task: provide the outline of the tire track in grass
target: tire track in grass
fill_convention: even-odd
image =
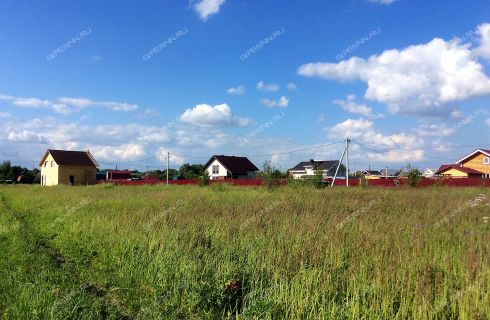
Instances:
[[[51,291],[63,289],[71,291],[54,302],[53,306],[39,306],[27,305],[25,312],[38,313],[44,319],[54,319],[59,318],[54,315],[55,309],[66,309],[71,311],[70,317],[100,319],[132,319],[128,315],[109,303],[107,295],[110,291],[97,285],[84,282],[75,265],[56,248],[49,243],[49,239],[41,235],[30,225],[25,216],[13,210],[6,200],[4,195],[0,193],[0,212],[5,212],[11,222],[18,223],[18,228],[14,231],[17,233],[10,238],[16,237],[16,243],[20,242],[23,266],[15,266],[19,269],[24,268],[23,280],[36,286],[52,287]],[[81,298],[71,308],[67,308],[76,297]],[[81,309],[80,302],[84,302],[89,306],[88,310]],[[46,296],[45,303],[49,300]]]

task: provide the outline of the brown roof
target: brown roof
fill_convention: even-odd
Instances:
[[[462,167],[458,164],[449,164],[445,165],[442,165],[439,169],[436,174],[439,174],[449,169],[454,169],[464,173],[470,174],[474,174],[483,175],[483,173],[473,169],[466,167]]]
[[[248,158],[244,157],[229,156],[219,155],[213,155],[208,161],[205,165],[204,168],[208,167],[215,159],[219,161],[231,174],[236,175],[245,175],[250,171],[254,172],[259,170]]]
[[[58,165],[65,165],[86,166],[98,166],[97,162],[92,157],[89,151],[76,151],[56,150],[48,149],[45,154],[40,164],[41,166],[48,153],[50,154]]]

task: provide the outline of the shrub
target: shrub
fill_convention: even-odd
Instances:
[[[407,167],[407,175],[406,177],[407,181],[407,185],[409,185],[411,187],[418,187],[419,184],[421,180],[421,173],[418,169],[414,168],[412,168],[409,164]]]
[[[208,171],[204,170],[206,171],[203,171],[202,175],[198,178],[198,182],[199,186],[208,186],[210,182],[210,177]]]

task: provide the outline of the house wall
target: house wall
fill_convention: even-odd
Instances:
[[[223,179],[227,177],[228,173],[228,171],[222,166],[220,162],[215,159],[206,169],[209,175],[211,180]],[[213,165],[218,165],[219,167],[219,172],[218,174],[214,174],[212,173],[212,169]]]
[[[74,176],[75,185],[91,185],[96,183],[96,168],[88,166],[59,166],[58,177],[58,184],[69,184],[69,177]]]
[[[442,174],[445,176],[450,176],[454,178],[468,178],[468,174],[457,170],[455,169],[451,169],[444,171]]]
[[[58,171],[59,166],[56,163],[51,155],[52,154],[48,154],[44,162],[42,163],[41,168],[41,181],[42,185],[50,186],[57,185],[59,180]]]
[[[479,154],[476,154],[472,157],[462,162],[462,166],[470,168],[481,172],[486,174],[490,174],[490,165],[484,165],[483,162],[485,155],[481,153],[477,153]]]

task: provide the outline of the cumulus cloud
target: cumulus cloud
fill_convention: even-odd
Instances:
[[[359,114],[365,117],[370,118],[382,118],[383,116],[384,115],[374,113],[372,108],[369,107],[365,104],[360,104],[356,103],[356,96],[354,95],[348,95],[346,100],[334,100],[333,103],[340,106],[346,111],[350,113]]]
[[[433,124],[429,125],[421,125],[416,131],[419,136],[424,137],[447,137],[453,135],[456,131],[457,130],[453,127],[449,127],[445,124]]]
[[[185,162],[185,158],[180,155],[174,149],[170,149],[161,147],[160,146],[155,153],[155,157],[160,161],[165,163],[167,160],[168,153],[170,153],[169,162],[173,164],[177,164],[180,165],[184,163]]]
[[[288,83],[286,86],[286,88],[290,91],[294,91],[298,89],[297,85],[293,83]]]
[[[479,42],[480,46],[475,49],[474,50],[474,54],[478,56],[480,56],[486,59],[490,59],[490,23],[486,23],[478,26],[477,30],[477,34],[479,37]]]
[[[242,95],[245,91],[245,86],[243,85],[239,85],[241,86],[229,88],[227,91],[228,94],[237,95]]]
[[[103,146],[93,145],[90,149],[95,158],[112,161],[129,160],[133,160],[145,155],[145,151],[142,145],[136,144],[124,144],[126,145],[112,146]]]
[[[32,131],[26,130],[20,130],[16,131],[12,131],[8,133],[8,140],[14,142],[39,142],[43,141],[43,139],[42,134],[36,133]]]
[[[193,8],[197,13],[202,20],[205,21],[212,15],[216,14],[220,11],[220,7],[225,3],[225,0],[200,0],[193,5]]]
[[[414,45],[401,50],[388,50],[379,55],[374,55],[366,59],[355,57],[336,63],[327,63],[321,62],[304,64],[297,69],[299,74],[308,77],[317,77],[331,80],[344,81],[352,81],[361,80],[367,84],[367,89],[364,95],[365,99],[388,104],[390,112],[424,115],[449,115],[453,108],[452,103],[477,96],[490,94],[490,79],[485,75],[483,66],[475,59],[469,44],[463,44],[459,40],[445,41],[437,38],[425,44]]]
[[[206,104],[198,104],[194,108],[188,109],[179,117],[180,121],[202,127],[240,126],[246,126],[252,124],[252,120],[245,118],[238,118],[233,115],[230,107],[226,104],[222,104],[213,106]]]
[[[11,114],[6,112],[0,112],[0,118],[7,118],[11,117]]]
[[[367,158],[388,162],[395,162],[418,161],[422,159],[424,155],[424,151],[419,148],[423,144],[423,140],[414,135],[411,135],[403,132],[389,135],[384,134],[375,130],[373,121],[366,119],[360,118],[358,119],[348,119],[327,129],[329,137],[337,139],[347,137],[354,139],[366,147],[365,153]]]
[[[486,124],[490,127],[490,118],[486,120]]]
[[[264,105],[271,108],[273,107],[277,107],[284,108],[288,107],[289,103],[289,101],[287,97],[286,96],[282,96],[276,101],[277,100],[267,99],[262,99],[261,102]]]
[[[280,89],[279,85],[275,84],[276,83],[267,84],[262,81],[261,81],[257,83],[257,88],[259,91],[268,92],[276,92]]]

